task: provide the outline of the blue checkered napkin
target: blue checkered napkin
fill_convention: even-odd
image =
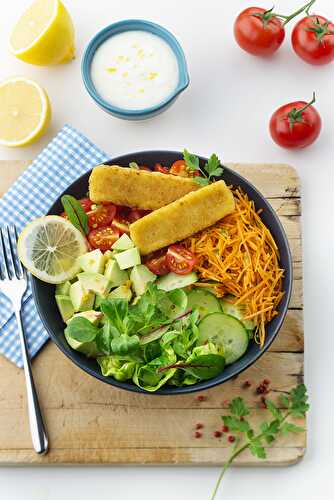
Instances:
[[[86,137],[68,125],[65,126],[18,179],[0,201],[0,224],[15,224],[20,232],[29,221],[45,214],[53,203],[59,196],[74,180],[87,171],[93,166],[108,159],[107,155],[90,142]],[[19,367],[23,366],[16,322],[12,312],[11,302],[0,292],[0,352]],[[48,336],[38,316],[29,287],[26,296],[23,308],[23,320],[27,337],[30,356],[34,356],[47,340]]]

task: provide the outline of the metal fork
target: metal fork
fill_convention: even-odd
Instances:
[[[21,317],[22,299],[26,291],[28,283],[28,277],[25,269],[21,264],[17,256],[17,231],[14,225],[11,230],[9,226],[0,228],[0,287],[4,294],[11,300],[13,307],[18,327],[22,353],[26,383],[27,395],[27,402],[31,435],[34,448],[37,453],[42,455],[48,452],[48,441],[43,420],[36,390],[33,378],[26,340]],[[5,244],[7,239],[8,245]]]

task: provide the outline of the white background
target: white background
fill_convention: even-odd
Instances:
[[[299,465],[282,469],[260,468],[230,470],[226,477],[224,491],[219,498],[238,500],[254,498],[258,500],[333,498],[334,479],[332,470],[334,439],[332,414],[334,410],[332,377],[334,339],[333,324],[334,240],[333,236],[334,194],[333,136],[334,132],[334,63],[326,67],[312,67],[299,60],[291,50],[288,27],[285,43],[276,56],[269,60],[263,60],[247,55],[236,46],[232,32],[233,22],[239,11],[253,3],[246,0],[165,1],[145,0],[66,0],[77,30],[77,60],[65,66],[52,68],[32,67],[17,60],[7,52],[10,27],[29,0],[1,0],[0,29],[0,79],[19,74],[34,78],[47,89],[54,109],[52,127],[44,138],[32,147],[20,150],[0,149],[0,159],[32,159],[65,122],[77,127],[111,156],[142,149],[188,149],[204,156],[216,151],[224,161],[265,162],[286,162],[296,166],[302,179],[303,197],[305,304],[306,380],[311,396],[312,409],[309,419],[308,450],[305,458]],[[117,120],[98,109],[84,90],[80,74],[80,62],[85,45],[96,32],[108,24],[125,18],[144,18],[162,24],[176,35],[186,52],[192,84],[168,112],[150,121],[134,123]],[[208,500],[219,468],[156,468],[150,467],[28,468],[0,468],[0,498],[4,500],[66,500],[76,498],[83,500],[95,498],[153,500]],[[308,100],[315,89],[317,95],[317,107],[323,118],[323,130],[318,142],[305,151],[289,152],[278,148],[268,136],[268,120],[273,110],[283,103],[299,99]],[[300,6],[302,0],[276,0],[280,13],[288,14]],[[334,18],[334,3],[330,0],[318,0],[316,12]],[[269,8],[273,2],[265,0],[259,4]]]

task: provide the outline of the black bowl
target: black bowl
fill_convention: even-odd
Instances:
[[[235,172],[225,167],[222,178],[229,185],[239,185],[255,203],[256,209],[263,209],[261,216],[263,221],[272,233],[280,252],[281,264],[285,271],[283,286],[285,294],[278,308],[279,313],[267,326],[266,342],[261,350],[256,343],[251,343],[247,351],[243,357],[234,363],[226,367],[220,375],[212,379],[201,382],[195,385],[182,387],[165,386],[152,394],[166,395],[185,394],[211,388],[226,381],[239,374],[253,364],[269,347],[278,333],[287,312],[292,286],[292,261],[287,237],[279,219],[272,207],[258,190],[244,178]],[[67,343],[64,336],[64,326],[54,298],[55,287],[33,277],[32,284],[33,294],[36,306],[43,323],[51,338],[64,354],[70,358],[76,365],[94,377],[104,382],[122,389],[147,394],[151,394],[128,382],[120,382],[110,377],[103,377],[96,361],[72,349]],[[183,157],[180,152],[166,151],[145,151],[128,154],[114,158],[106,163],[127,166],[131,161],[153,168],[156,162],[168,165]],[[90,171],[75,181],[63,194],[71,194],[79,199],[86,196]],[[59,214],[62,210],[60,197],[49,210],[49,214]],[[201,157],[200,161],[204,163],[206,159]]]

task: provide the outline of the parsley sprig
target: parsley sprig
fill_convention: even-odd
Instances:
[[[248,420],[244,419],[250,414],[250,409],[247,407],[242,398],[238,397],[232,400],[229,406],[230,415],[223,416],[224,425],[228,426],[230,431],[238,433],[238,437],[235,442],[230,456],[223,467],[214,490],[211,500],[215,499],[225,472],[235,459],[238,456],[247,449],[256,457],[262,459],[266,458],[265,444],[270,446],[280,435],[287,435],[291,433],[305,432],[304,428],[286,420],[290,417],[304,417],[309,409],[307,391],[304,384],[300,384],[290,391],[288,395],[281,396],[281,401],[283,409],[278,408],[271,400],[266,399],[266,407],[273,417],[270,421],[261,422],[259,431],[255,433]]]
[[[218,176],[222,175],[223,171],[220,161],[216,154],[212,154],[208,160],[202,168],[200,165],[200,160],[196,155],[189,153],[188,149],[184,149],[183,154],[183,158],[185,162],[188,169],[193,172],[197,171],[202,175],[200,176],[194,177],[193,180],[200,185],[205,186],[209,184],[213,181],[212,177]]]

